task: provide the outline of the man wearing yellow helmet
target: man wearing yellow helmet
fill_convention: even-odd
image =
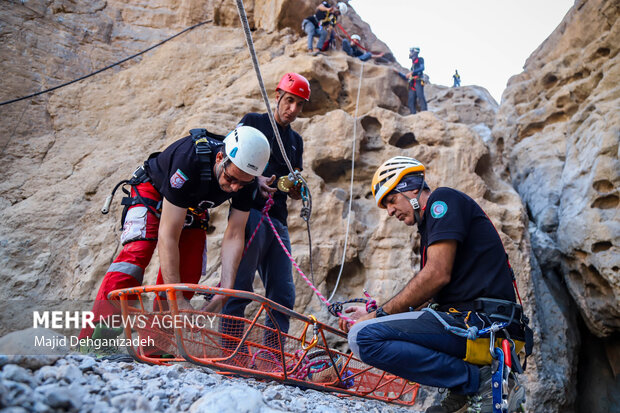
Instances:
[[[481,349],[471,343],[484,343],[483,337],[474,342],[447,330],[445,325],[462,329],[472,326],[482,329],[499,320],[508,322],[503,329],[497,332],[497,336],[514,339],[518,350],[525,340],[525,325],[527,321],[516,299],[512,283],[514,277],[500,238],[489,218],[475,201],[460,191],[444,187],[431,191],[425,181],[425,167],[415,159],[399,156],[386,161],[375,173],[372,183],[372,192],[377,205],[409,226],[417,225],[420,236],[421,269],[400,292],[370,314],[362,307],[351,307],[346,310],[356,322],[351,329],[342,319],[340,325],[346,332],[350,329],[348,338],[351,349],[366,363],[420,384],[448,388],[451,392],[440,405],[430,407],[427,412],[442,413],[459,411],[466,406],[472,411],[493,412],[491,380],[489,338]],[[515,386],[508,401],[508,411],[516,411],[524,400],[523,387]],[[436,311],[412,311],[433,300]]]

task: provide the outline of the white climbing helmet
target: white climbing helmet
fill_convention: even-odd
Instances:
[[[346,13],[348,10],[348,5],[343,2],[338,2],[337,5],[338,9],[342,15],[346,14]]]
[[[355,34],[354,33],[351,37],[352,40],[361,41],[361,37],[359,35]]]
[[[244,172],[254,176],[261,176],[268,162],[270,155],[270,146],[268,141],[264,134],[255,128],[248,126],[241,126],[236,128],[227,135],[224,140],[226,157],[237,167]]]

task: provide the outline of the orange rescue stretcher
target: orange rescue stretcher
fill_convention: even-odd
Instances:
[[[410,406],[414,404],[419,385],[365,364],[351,353],[345,353],[333,347],[346,348],[346,333],[316,320],[314,316],[302,315],[254,293],[192,284],[172,284],[170,285],[146,286],[116,290],[108,294],[111,300],[120,305],[125,335],[132,344],[126,349],[136,361],[154,364],[166,364],[185,361],[241,376],[268,379],[296,386],[357,396]],[[209,297],[216,294],[250,300],[246,311],[251,317],[243,318],[195,310],[178,310],[175,292],[183,292],[186,298],[198,293]],[[261,320],[272,319],[275,310],[290,316],[290,326],[288,334],[281,331],[273,320],[270,328]]]

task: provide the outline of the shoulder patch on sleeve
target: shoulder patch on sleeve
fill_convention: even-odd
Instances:
[[[448,209],[448,207],[446,203],[442,201],[436,201],[431,205],[431,209],[430,211],[433,218],[437,219],[441,218],[447,213]]]
[[[173,188],[180,189],[188,179],[188,178],[180,169],[176,169],[178,170],[171,176],[170,180],[170,184]]]

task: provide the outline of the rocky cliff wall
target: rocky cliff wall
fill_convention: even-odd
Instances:
[[[93,298],[107,267],[118,251],[118,204],[107,217],[98,212],[113,185],[128,176],[150,153],[164,148],[194,127],[206,127],[217,133],[227,133],[246,112],[264,110],[233,1],[174,2],[162,0],[155,3],[111,1],[86,5],[69,1],[2,2],[0,12],[10,24],[2,26],[1,63],[4,72],[2,100],[32,92],[78,76],[144,48],[192,24],[209,19],[213,21],[121,67],[28,102],[1,107],[3,181],[0,187],[0,250],[2,298]],[[500,113],[506,121],[495,124],[497,104],[483,88],[471,87],[452,89],[430,85],[426,88],[430,111],[406,117],[406,86],[386,65],[364,64],[357,124],[354,117],[361,62],[340,52],[315,57],[305,54],[305,38],[300,37],[300,22],[315,7],[312,1],[263,1],[245,2],[266,87],[271,92],[282,73],[294,70],[311,79],[312,100],[293,127],[305,138],[305,171],[314,199],[312,226],[315,281],[324,295],[332,292],[339,271],[349,210],[348,199],[353,153],[355,162],[350,234],[342,280],[335,299],[360,296],[364,286],[381,302],[393,295],[419,267],[417,231],[401,225],[373,206],[368,184],[378,164],[397,153],[416,157],[427,165],[430,186],[450,186],[466,192],[479,202],[497,227],[517,273],[517,282],[536,333],[536,357],[527,372],[531,411],[558,411],[572,408],[579,337],[571,301],[559,283],[551,283],[540,274],[542,255],[530,256],[530,234],[527,213],[506,171],[512,142],[499,131],[513,122],[505,102]],[[304,270],[310,267],[305,223],[298,217],[300,203],[290,203],[290,224],[293,253]],[[215,230],[209,237],[209,265],[204,283],[217,283],[218,251],[227,212],[222,206],[212,214]],[[296,309],[334,322],[298,276]],[[352,10],[342,24],[364,35],[374,50],[388,50]],[[153,283],[157,264],[154,259],[146,281]],[[550,241],[548,251],[553,258],[558,248]],[[92,27],[89,36],[82,35],[82,27]]]
[[[620,354],[620,215],[618,211],[620,175],[619,149],[620,135],[620,60],[618,53],[620,42],[619,5],[616,1],[589,0],[578,1],[555,31],[528,59],[522,73],[511,78],[505,91],[492,133],[493,150],[503,158],[497,169],[506,171],[527,207],[535,263],[533,277],[540,291],[546,291],[545,295],[538,293],[540,316],[549,325],[564,326],[556,333],[567,336],[566,347],[574,350],[560,353],[570,367],[549,384],[565,394],[568,404],[578,381],[581,394],[590,395],[577,402],[582,406],[595,407],[603,410],[619,402],[608,395],[619,391]],[[578,368],[595,363],[602,367],[587,375],[578,374]],[[598,390],[586,385],[595,382]],[[584,347],[578,360],[581,341]],[[588,328],[581,328],[581,319]],[[549,339],[543,346],[554,342]]]

